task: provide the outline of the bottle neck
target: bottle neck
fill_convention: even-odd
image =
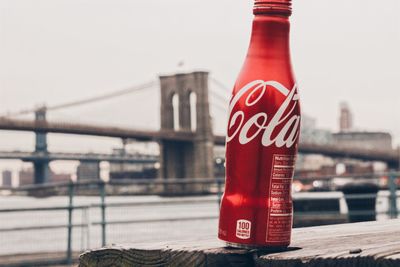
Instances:
[[[258,15],[262,14],[267,15],[276,15],[289,17],[292,13],[292,0],[255,0],[254,5],[253,11],[254,15]]]
[[[254,19],[253,24],[251,39],[248,55],[249,56],[281,58],[282,56],[286,58],[290,55],[289,39],[290,27],[290,23],[288,17],[284,16],[268,15],[263,14],[261,15],[256,15]]]

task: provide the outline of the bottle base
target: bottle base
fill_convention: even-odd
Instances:
[[[255,249],[260,250],[276,250],[278,251],[287,249],[288,246],[272,246],[264,245],[266,246],[258,245],[254,245],[244,244],[229,242],[225,242],[226,246],[229,247],[242,249],[253,250]]]

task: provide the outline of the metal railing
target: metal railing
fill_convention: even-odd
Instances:
[[[216,219],[218,216],[206,216],[154,219],[138,219],[116,220],[108,221],[106,217],[106,212],[107,208],[118,207],[128,207],[181,204],[215,203],[219,206],[223,192],[224,179],[177,179],[163,180],[159,179],[153,180],[128,180],[113,180],[108,183],[98,180],[39,185],[25,186],[17,188],[4,187],[0,187],[0,191],[8,190],[15,193],[28,192],[28,194],[39,193],[56,190],[60,194],[68,195],[68,205],[64,206],[24,208],[14,208],[0,209],[0,214],[42,211],[67,211],[68,215],[66,224],[32,226],[13,227],[9,228],[0,228],[0,233],[4,232],[27,231],[54,229],[67,229],[67,244],[65,254],[65,258],[59,260],[57,263],[62,264],[71,264],[73,260],[72,232],[74,228],[86,229],[87,235],[87,244],[89,244],[90,238],[90,226],[100,226],[101,230],[101,246],[107,245],[107,225],[124,224],[147,223],[169,221],[175,221]],[[125,187],[127,186],[139,187],[144,186],[144,188],[140,194],[147,194],[150,188],[150,194],[156,192],[161,193],[171,189],[182,192],[188,188],[192,189],[200,186],[200,191],[204,192],[201,186],[206,187],[208,193],[217,194],[217,200],[212,199],[202,200],[184,200],[154,201],[106,203],[107,190],[111,187]],[[383,176],[389,177],[388,182],[389,196],[388,194],[389,206],[387,213],[390,218],[398,218],[398,213],[397,200],[399,196],[397,195],[398,185],[395,181],[400,177],[400,173],[393,172],[391,173],[376,175],[367,174],[351,177],[360,177],[372,179]],[[89,193],[100,197],[100,202],[88,205],[74,205],[74,198],[76,195],[76,191],[86,187],[85,193]],[[82,210],[82,217],[87,217],[89,210],[95,208],[100,209],[100,221],[96,221],[92,222],[87,218],[79,223],[73,223],[73,214],[75,210]],[[345,199],[361,199],[376,198],[376,194],[358,194],[354,195],[346,195]],[[296,216],[304,216],[321,215],[321,212],[308,211],[295,213]],[[349,211],[349,214],[358,214],[363,215],[372,213],[369,211]],[[316,177],[313,179],[329,179],[333,176],[327,176],[325,177]],[[324,214],[336,214],[336,212],[325,211]]]

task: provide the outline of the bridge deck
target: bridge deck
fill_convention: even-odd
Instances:
[[[205,238],[201,240],[193,240],[193,242],[179,242],[164,244],[135,244],[131,246],[113,246],[86,252],[80,256],[80,267],[103,266],[273,266],[277,267],[303,266],[400,266],[400,220],[337,225],[294,229],[292,246],[283,251],[264,251],[236,249],[221,247],[221,242],[214,237]]]
[[[23,161],[53,161],[55,160],[74,161],[78,160],[83,161],[101,161],[116,162],[139,163],[154,163],[158,161],[158,156],[136,155],[128,154],[124,155],[112,154],[86,153],[87,154],[79,153],[52,153],[17,151],[0,151],[0,159],[19,159]]]
[[[87,135],[129,139],[134,139],[140,141],[161,141],[184,142],[189,142],[193,141],[195,137],[195,133],[188,131],[163,130],[159,131],[155,130],[151,131],[105,126],[74,123],[48,122],[44,122],[28,120],[20,120],[0,118],[0,130],[32,131],[36,132]],[[399,151],[393,149],[380,151],[376,150],[347,147],[340,147],[336,145],[328,145],[300,143],[299,148],[299,153],[310,154],[322,154],[326,156],[337,158],[351,158],[370,161],[382,161],[388,163],[391,168],[399,168]],[[215,145],[225,146],[225,137],[216,135],[214,138]]]

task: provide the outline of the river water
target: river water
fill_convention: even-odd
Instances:
[[[194,239],[217,234],[217,226],[218,206],[216,196],[189,197],[183,198],[170,198],[154,196],[135,196],[131,197],[113,196],[106,199],[106,203],[140,203],[145,202],[149,204],[134,205],[125,207],[108,207],[106,211],[106,221],[142,220],[146,221],[132,224],[117,224],[107,225],[107,244],[124,244],[172,241]],[[57,211],[33,211],[5,213],[0,211],[0,255],[27,253],[65,251],[67,246],[67,228],[53,229],[4,231],[6,229],[21,227],[67,225],[68,219],[68,214],[66,210]],[[74,251],[80,251],[101,246],[101,227],[95,223],[101,221],[101,213],[99,208],[93,207],[86,213],[81,210],[75,210],[73,214],[73,223],[86,225],[82,227],[73,228],[72,246]],[[68,197],[59,196],[41,199],[21,196],[0,196],[0,209],[68,206]],[[86,197],[76,196],[74,200],[74,205],[82,205],[99,204],[100,197]],[[380,192],[377,202],[377,212],[384,212],[388,210],[387,192]],[[294,197],[315,197],[319,195],[327,197],[340,197],[342,193],[331,192],[327,193],[300,193]],[[347,209],[343,199],[341,202],[341,212],[346,213]],[[147,222],[154,219],[171,219],[171,221],[153,222]],[[384,220],[388,217],[384,214],[378,216],[378,220]],[[148,203],[164,201],[164,204],[150,204]],[[187,219],[189,218],[202,217],[203,219]],[[178,220],[183,217],[187,220]]]

